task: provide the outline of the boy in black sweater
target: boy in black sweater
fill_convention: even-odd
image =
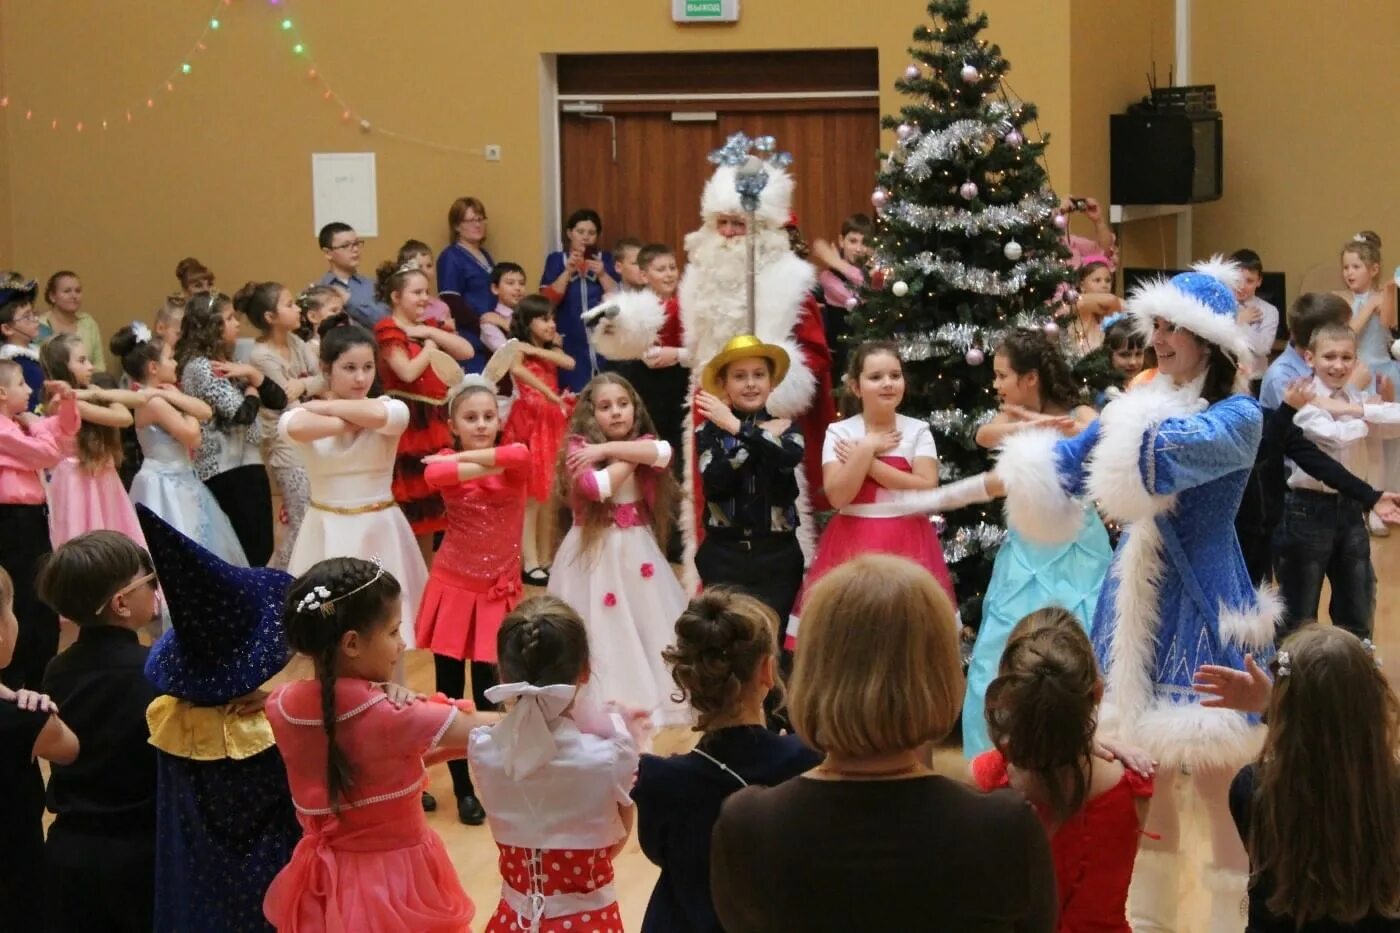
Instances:
[[[148,651],[138,640],[137,631],[151,622],[157,611],[157,581],[150,555],[121,533],[104,530],[85,533],[56,549],[36,579],[38,593],[53,609],[79,626],[78,640],[48,664],[43,690],[52,697],[82,746],[75,763],[53,766],[47,792],[47,808],[56,815],[45,844],[46,903],[51,929],[59,931],[150,931],[152,923],[154,888],[156,767],[155,749],[149,745],[145,711],[157,693],[143,674]]]

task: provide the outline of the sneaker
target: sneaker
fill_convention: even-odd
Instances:
[[[486,814],[479,800],[473,795],[467,795],[457,799],[459,821],[465,825],[476,826],[482,825],[485,821]]]
[[[1375,537],[1387,537],[1391,534],[1388,526],[1374,511],[1368,514],[1368,528],[1371,535]]]

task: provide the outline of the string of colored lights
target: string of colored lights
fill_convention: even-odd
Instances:
[[[81,133],[90,128],[107,130],[111,127],[135,123],[138,114],[155,108],[162,93],[174,93],[178,79],[189,76],[193,71],[192,61],[207,49],[207,39],[221,28],[219,13],[233,0],[216,0],[198,36],[173,68],[136,103],[126,107],[117,108],[117,114],[109,112],[96,117],[56,117],[51,114],[39,114],[34,108],[14,99],[8,93],[0,93],[0,110],[24,111],[24,121],[41,125],[47,120],[52,131],[66,130]]]
[[[291,52],[307,61],[306,77],[320,90],[323,100],[339,108],[341,121],[348,124],[357,124],[363,132],[370,133],[407,143],[448,153],[480,155],[480,150],[433,141],[385,127],[370,119],[343,97],[326,79],[323,71],[314,58],[294,19],[286,11],[290,6],[289,0],[270,0],[270,6],[283,8],[283,13],[279,25],[292,41]]]

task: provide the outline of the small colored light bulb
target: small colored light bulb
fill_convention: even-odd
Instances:
[[[290,30],[292,27],[292,21],[289,19],[284,19],[281,23],[281,28],[284,30]]]

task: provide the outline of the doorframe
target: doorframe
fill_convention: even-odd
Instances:
[[[540,59],[539,80],[540,93],[539,126],[539,139],[542,224],[541,229],[543,239],[540,255],[547,255],[559,247],[559,232],[562,216],[562,181],[561,176],[562,158],[560,138],[560,96],[558,92],[557,59],[556,54],[543,54]]]

